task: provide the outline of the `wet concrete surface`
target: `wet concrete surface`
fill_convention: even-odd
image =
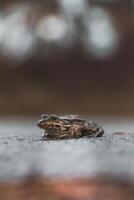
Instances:
[[[40,173],[49,177],[67,177],[71,176],[85,177],[89,176],[91,177],[96,175],[105,173],[112,174],[119,176],[125,176],[130,177],[134,180],[134,126],[133,119],[126,119],[122,120],[116,119],[104,119],[100,121],[105,131],[105,135],[101,138],[79,139],[68,140],[58,141],[42,141],[42,137],[43,131],[36,126],[36,121],[39,119],[0,119],[0,180],[9,180],[21,178],[32,172]],[[126,132],[126,134],[113,134],[113,132]]]

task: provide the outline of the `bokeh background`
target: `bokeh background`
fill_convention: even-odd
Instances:
[[[88,115],[123,116],[134,116],[134,23],[134,0],[63,0],[13,1],[0,1],[0,115],[37,115],[43,113],[55,113],[62,114],[66,113]]]
[[[0,0],[0,200],[45,199],[97,199],[101,200],[110,199],[120,200],[127,199],[134,199],[134,161],[133,157],[134,153],[134,112],[134,0],[16,0]],[[81,139],[77,140],[45,141],[42,139],[43,131],[38,128],[36,123],[41,113],[68,114],[79,114],[87,118],[95,119],[101,124],[105,131],[104,136],[100,138]]]

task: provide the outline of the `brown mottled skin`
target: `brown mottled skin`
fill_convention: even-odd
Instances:
[[[37,124],[40,128],[45,130],[45,134],[43,137],[43,138],[52,139],[67,139],[72,138],[91,137],[100,137],[103,135],[104,131],[101,126],[100,126],[95,122],[82,119],[76,116],[71,115],[67,116],[62,116],[52,115],[54,114],[49,115],[43,114]]]

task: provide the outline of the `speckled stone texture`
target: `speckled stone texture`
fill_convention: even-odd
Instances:
[[[134,138],[133,129],[134,131],[133,119],[125,120],[109,119],[111,120],[102,119],[101,123],[105,131],[104,136],[100,138],[80,139],[75,139],[59,141],[43,141],[42,138],[43,132],[36,125],[37,119],[20,119],[1,119],[0,122],[0,199],[5,200],[11,199],[15,200],[24,199],[28,196],[30,200],[37,199],[71,199],[88,199],[103,200],[107,199],[114,200],[133,199],[134,195],[134,162],[133,158],[134,152]]]

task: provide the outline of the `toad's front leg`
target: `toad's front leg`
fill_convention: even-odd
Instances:
[[[43,137],[41,138],[46,139],[48,134],[47,133],[45,130]]]
[[[81,137],[81,130],[80,126],[76,125],[70,125],[72,126],[68,125],[70,126],[64,126],[67,128],[65,132],[63,133],[65,134],[61,134],[59,137],[59,139],[65,139],[76,138]]]
[[[69,134],[70,138],[77,138],[82,137],[81,127],[78,125],[72,125],[68,131],[68,136]]]

